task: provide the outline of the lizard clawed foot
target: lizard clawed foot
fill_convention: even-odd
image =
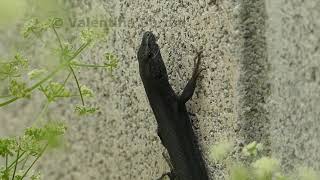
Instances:
[[[198,78],[198,77],[201,73],[203,71],[207,69],[205,68],[200,68],[201,63],[201,59],[204,57],[203,54],[203,50],[199,50],[201,51],[197,51],[197,55],[194,59],[194,67],[193,74],[194,78]]]
[[[172,172],[168,172],[164,174],[159,178],[155,180],[162,180],[167,176],[168,176],[170,180],[174,180],[174,176],[175,177],[173,173]]]
[[[168,154],[164,152],[162,152],[162,155],[165,160],[169,166],[171,171],[172,169],[173,171],[173,167],[172,164],[170,160],[170,158]]]
[[[175,176],[173,171],[173,167],[170,161],[170,157],[169,156],[166,152],[162,152],[162,154],[165,160],[169,166],[171,171],[172,172],[169,172],[162,174],[162,176],[156,180],[162,180],[167,176],[168,176],[170,180],[174,180]]]

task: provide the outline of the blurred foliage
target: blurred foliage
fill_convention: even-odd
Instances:
[[[33,18],[26,22],[23,28],[22,34],[25,38],[29,38],[32,36],[40,37],[45,32],[50,32],[56,36],[56,43],[59,48],[55,50],[57,63],[58,65],[51,70],[47,70],[43,68],[35,68],[30,70],[30,62],[23,56],[18,53],[14,56],[13,60],[5,60],[0,63],[0,79],[5,87],[5,79],[8,83],[8,95],[0,96],[7,100],[0,104],[0,107],[14,102],[23,98],[30,97],[33,91],[38,90],[44,94],[49,104],[63,98],[68,98],[78,96],[81,98],[82,105],[75,108],[79,115],[91,114],[96,112],[97,108],[87,106],[85,103],[85,98],[89,98],[94,96],[94,93],[91,89],[84,85],[80,85],[77,75],[74,69],[82,67],[87,68],[107,68],[111,73],[115,67],[116,69],[118,62],[116,56],[111,53],[105,53],[104,62],[103,64],[92,64],[84,63],[80,60],[75,58],[86,49],[103,38],[100,31],[96,31],[92,29],[84,29],[80,31],[78,40],[80,41],[79,45],[71,45],[72,42],[65,41],[58,33],[58,29],[63,26],[63,19],[54,17],[42,21],[37,18]],[[72,91],[65,87],[72,74],[76,87],[77,85],[78,94],[71,94]],[[63,73],[63,82],[54,81],[53,78]],[[24,77],[30,77],[26,81]]]
[[[25,19],[25,17],[37,17],[41,19],[45,19],[52,16],[57,17],[67,17],[68,13],[68,11],[63,5],[63,1],[55,0],[1,0],[0,3],[0,28],[5,28],[9,26],[14,25]]]
[[[216,161],[218,162],[224,160],[233,149],[234,145],[232,142],[226,141],[222,141],[224,142],[220,142],[211,147],[210,157]]]
[[[24,0],[1,0],[0,3],[0,27],[5,27],[15,23],[21,19],[22,18],[23,18],[27,9],[27,2]]]
[[[28,2],[29,8],[32,8],[31,15],[31,16],[35,16],[41,18],[41,19],[45,19],[49,17],[63,17],[68,13],[67,10],[64,6],[64,1],[58,0],[24,0]]]
[[[255,142],[257,141],[253,141],[253,142],[247,145],[243,148],[242,153],[246,156],[257,156],[257,155],[260,150],[260,153],[263,149],[263,145],[260,143]]]
[[[33,122],[37,124],[47,117],[44,116],[49,112],[49,105],[63,99],[76,97],[81,101],[81,105],[75,105],[71,111],[75,110],[78,115],[88,115],[96,113],[98,109],[87,104],[87,99],[94,97],[95,92],[87,86],[80,83],[78,76],[81,72],[82,68],[100,68],[109,70],[111,72],[117,67],[118,61],[115,55],[106,52],[101,64],[92,64],[88,63],[80,57],[80,54],[91,47],[107,35],[90,28],[83,29],[78,33],[78,37],[72,40],[66,39],[60,35],[61,28],[64,24],[63,18],[59,17],[53,17],[43,20],[39,17],[29,18],[22,30],[22,36],[26,39],[31,42],[37,41],[44,44],[39,50],[39,53],[44,53],[48,44],[45,40],[41,38],[46,32],[45,36],[51,35],[55,46],[54,53],[50,59],[55,60],[56,64],[51,67],[42,67],[40,63],[34,62],[35,57],[25,58],[28,56],[16,52],[13,58],[2,58],[0,61],[0,79],[1,87],[7,91],[0,92],[0,108],[13,103],[19,100],[24,100],[29,101],[31,96],[36,96],[43,95],[45,98],[42,109]],[[0,156],[4,159],[0,161],[0,180],[19,180],[27,178],[33,180],[40,179],[40,174],[29,172],[35,163],[47,149],[59,146],[66,129],[63,124],[55,121],[49,121],[41,127],[34,127],[26,129],[24,135],[16,138],[6,138],[0,139]],[[50,5],[49,1],[42,2],[34,0],[39,6]],[[69,80],[73,78],[73,85]],[[44,12],[50,11],[45,8]],[[48,62],[48,59],[43,60]]]
[[[61,142],[66,129],[65,124],[58,122],[49,122],[40,127],[35,127],[27,128],[22,136],[11,138],[0,138],[0,155],[2,159],[1,162],[4,162],[4,164],[0,166],[0,180],[7,180],[11,179],[18,180],[22,180],[28,178],[28,175],[32,179],[40,179],[39,173],[35,173],[29,172],[34,165],[48,148],[56,148]]]
[[[218,143],[211,148],[211,158],[216,162],[221,163],[226,165],[228,173],[225,177],[226,180],[319,180],[320,176],[319,172],[307,167],[302,167],[296,164],[296,169],[293,169],[290,173],[286,174],[281,170],[281,165],[278,159],[269,156],[265,156],[262,154],[263,150],[261,143],[253,142],[243,147],[242,152],[240,156],[241,161],[232,158],[228,160],[227,155],[231,153],[231,150],[233,143],[226,141],[222,142]]]

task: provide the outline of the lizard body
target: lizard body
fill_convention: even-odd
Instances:
[[[171,172],[166,174],[172,179],[177,180],[209,180],[204,161],[198,146],[197,139],[194,133],[192,126],[185,104],[193,95],[196,85],[197,78],[201,71],[199,68],[200,64],[201,54],[198,52],[197,61],[192,76],[180,96],[176,95],[176,94],[169,83],[166,68],[162,59],[159,47],[156,42],[156,39],[152,32],[146,32],[143,36],[141,44],[137,55],[139,63],[139,72],[151,107],[155,116],[158,125],[157,132],[162,143],[168,151],[172,167]]]

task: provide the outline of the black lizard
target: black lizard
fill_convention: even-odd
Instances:
[[[142,39],[141,45],[137,53],[139,64],[139,69],[141,78],[150,104],[157,121],[158,127],[157,131],[161,141],[167,150],[169,154],[172,167],[171,172],[166,174],[172,179],[177,180],[205,180],[209,179],[203,158],[202,157],[198,146],[197,139],[192,128],[192,125],[187,112],[185,104],[193,95],[196,85],[196,81],[201,71],[199,65],[200,67],[201,52],[195,59],[195,67],[191,78],[180,96],[176,95],[174,91],[169,83],[166,68],[162,59],[159,47],[156,42],[156,39],[152,32],[145,32]]]

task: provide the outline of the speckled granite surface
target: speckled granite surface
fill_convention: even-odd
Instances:
[[[114,52],[120,60],[119,68],[112,75],[99,69],[88,70],[80,75],[80,81],[93,89],[96,93],[96,98],[89,103],[100,107],[100,113],[92,117],[79,117],[73,113],[71,105],[65,102],[50,107],[53,111],[49,117],[64,120],[68,125],[66,144],[61,151],[48,153],[41,161],[39,166],[46,180],[64,179],[69,180],[81,180],[154,179],[170,169],[162,156],[163,148],[156,134],[156,123],[147,101],[139,75],[136,53],[143,31],[152,30],[159,38],[158,42],[169,73],[170,82],[176,91],[180,93],[192,71],[194,49],[202,47],[204,51],[203,65],[207,70],[203,72],[193,99],[187,105],[189,111],[195,114],[193,120],[212,179],[224,179],[223,166],[212,162],[208,157],[208,150],[212,144],[226,138],[233,140],[241,147],[244,143],[255,140],[270,144],[270,151],[282,159],[286,167],[291,163],[297,163],[301,160],[319,168],[319,164],[313,160],[319,158],[319,122],[319,112],[317,108],[319,96],[319,83],[317,67],[319,66],[317,44],[320,35],[316,31],[319,21],[315,18],[318,12],[309,3],[301,4],[297,0],[292,2],[282,1],[252,1],[248,0],[234,1],[185,0],[180,2],[151,0],[147,1],[107,1],[99,0],[87,1],[73,0],[73,19],[82,19],[93,14],[98,17],[111,17],[116,26],[110,31],[108,42],[103,42],[83,54],[82,58],[94,63],[100,62],[104,52],[109,51]],[[0,110],[1,119],[0,135],[16,134],[31,123],[35,112],[39,111],[41,104],[37,107],[21,101]],[[7,52],[5,40],[15,35],[14,30],[0,36],[0,52]],[[300,17],[301,23],[296,27],[295,18]],[[299,6],[299,11],[293,14],[295,6]],[[297,43],[305,48],[299,51]],[[305,26],[314,32],[308,33]],[[42,99],[33,99],[38,104]],[[77,28],[71,26],[71,32]],[[77,99],[72,103],[79,103]]]
[[[280,0],[282,1],[267,1],[267,8],[269,16],[267,40],[268,46],[268,54],[271,66],[270,79],[271,85],[271,95],[268,101],[268,108],[270,112],[270,123],[271,145],[274,155],[281,159],[283,165],[288,169],[301,165],[313,167],[318,170],[320,169],[320,94],[320,53],[319,49],[320,41],[320,10],[320,1],[302,1],[298,0],[290,1]]]

